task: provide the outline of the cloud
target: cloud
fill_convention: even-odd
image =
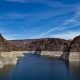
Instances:
[[[56,7],[61,8],[59,7],[64,8],[69,8],[73,7],[78,6],[80,5],[79,3],[75,4],[63,4],[63,2],[61,1],[48,0],[4,0],[10,2],[25,3],[40,3],[46,5],[50,7]]]
[[[46,0],[7,0],[5,1],[11,2],[24,3],[39,3],[44,4],[51,7],[72,7],[74,5],[70,4],[72,5],[64,5],[62,2],[58,1]]]
[[[37,20],[35,21],[39,20],[46,19],[50,17],[55,17],[69,14],[70,13],[75,12],[70,10],[72,9],[61,9],[63,10],[50,11],[45,11],[33,13],[23,13],[13,12],[9,13],[11,12],[8,13],[0,14],[0,20],[11,20],[18,19],[22,19],[27,20],[25,19],[32,21],[33,21]]]
[[[13,13],[6,13],[1,15],[0,16],[0,20],[8,20],[21,19],[26,19],[24,18],[30,15],[31,14],[25,14]]]
[[[5,39],[9,40],[13,40],[20,39],[18,40],[25,39],[27,38],[25,36],[27,35],[22,33],[23,34],[21,34],[17,32],[16,34],[14,31],[14,35],[12,32],[8,31],[5,31],[1,34],[3,35]]]
[[[7,0],[5,1],[14,2],[25,3],[32,2],[36,2],[40,0]]]
[[[71,19],[66,21],[59,25],[52,28],[46,32],[42,33],[39,35],[37,36],[41,37],[45,37],[43,36],[47,35],[52,32],[57,31],[63,30],[68,27],[63,27],[70,23],[74,21],[74,19],[73,21],[71,17]]]
[[[2,19],[6,19],[7,21],[7,19],[11,20],[18,19],[23,19],[27,20],[27,19],[31,21],[32,19],[33,22],[36,21],[49,18],[50,17],[54,17],[64,15],[72,12],[73,11],[70,12],[70,10],[60,10],[58,11],[57,11],[53,12],[55,11],[47,12],[49,11],[45,12],[33,13],[27,13],[29,14],[25,13],[24,14],[18,13],[7,13],[3,14],[0,18],[0,21]],[[79,10],[80,9],[78,9],[75,15],[71,18],[67,20],[66,20],[60,24],[52,28],[46,32],[44,32],[36,36],[32,36],[32,38],[41,38],[46,36],[47,35],[52,32],[61,31],[62,31],[66,29],[70,27],[64,27],[67,25],[71,23],[72,23],[76,24],[79,20],[79,15],[80,17]],[[72,27],[74,26],[69,26]],[[57,33],[56,35],[58,36]],[[70,32],[70,34],[71,34],[71,33]]]
[[[73,27],[74,27],[74,25],[75,23],[76,25],[78,21],[79,23],[80,17],[80,11],[78,10],[73,17],[65,21],[61,24],[59,24],[59,25],[52,28],[46,32],[39,34],[38,37],[43,37],[47,35],[52,32],[57,31],[63,30],[69,28],[70,28],[71,27],[65,27],[65,26],[71,24],[69,23],[73,23],[73,25],[73,26],[70,26]]]
[[[75,37],[80,35],[80,32],[67,32],[58,34],[54,35],[49,36],[51,37],[57,38],[68,39],[66,40],[71,39],[75,38]]]
[[[30,20],[28,19],[33,20],[39,20],[44,19],[50,17],[54,17],[66,14],[73,12],[74,12],[74,5],[69,6],[71,5],[65,5],[61,2],[59,1],[45,0],[7,0],[5,1],[12,2],[25,3],[34,2],[38,2],[42,4],[44,4],[50,6],[49,8],[52,7],[59,7],[55,10],[53,9],[52,11],[52,8],[50,12],[50,10],[44,11],[46,12],[32,13],[28,14],[24,13],[26,14],[14,13],[10,13],[5,15],[5,13],[2,17],[1,15],[0,19],[4,18],[2,19],[12,19],[10,20],[15,19],[26,19]],[[78,5],[77,4],[77,6],[78,6]],[[33,8],[34,8],[34,7],[33,6]],[[58,8],[59,8],[59,9],[58,10]]]
[[[55,12],[53,8],[53,11],[48,11],[33,13],[22,13],[24,14],[18,13],[6,13],[0,16],[0,20],[9,20],[22,19],[26,21],[27,23],[27,20],[30,21],[30,24],[35,23],[36,23],[40,20],[49,19],[47,18],[54,17],[55,19],[56,16],[60,17],[58,16],[64,17],[61,15],[65,15],[65,16],[70,13],[74,12],[76,10],[75,14],[76,13],[73,17],[72,17],[66,20],[60,24],[50,29],[46,32],[44,32],[40,34],[37,36],[36,37],[36,38],[45,37],[45,36],[50,34],[52,31],[54,35],[54,32],[58,31],[62,31],[69,28],[69,27],[65,27],[67,26],[67,25],[72,23],[73,24],[77,24],[75,23],[79,22],[80,18],[80,8],[78,7],[78,9],[75,8],[76,5],[78,6],[79,5],[76,4],[64,5],[62,2],[49,0],[5,0],[11,2],[25,3],[34,2],[38,2],[42,4],[48,5],[50,7],[59,7],[54,9],[56,9]],[[57,37],[59,34],[56,34]],[[68,32],[71,34],[73,33]],[[69,26],[72,27],[74,26]],[[53,24],[54,26],[54,23]]]

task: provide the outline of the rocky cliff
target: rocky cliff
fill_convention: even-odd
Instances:
[[[71,53],[70,52],[69,60],[72,61],[80,60],[80,53],[79,55],[80,51],[80,36],[75,37],[72,41],[62,39],[56,38],[49,38],[37,39],[33,39],[19,40],[6,40],[0,33],[0,64],[7,64],[11,62],[12,63],[16,63],[18,58],[18,57],[23,56],[23,52],[22,51],[32,51],[41,50],[41,55],[45,55],[53,57],[55,56],[59,57],[62,53],[62,48],[65,42],[67,45],[68,47],[69,45],[69,49]],[[26,53],[28,52],[24,52]]]
[[[64,43],[68,43],[66,44],[70,46],[71,45],[70,51],[73,52],[75,52],[80,51],[79,49],[80,45],[80,36],[75,37],[72,42],[69,40],[62,39],[58,38],[50,38],[36,39],[32,39],[18,40],[7,40],[3,37],[1,33],[0,34],[0,51],[34,51],[38,48],[42,50],[43,51],[61,51],[62,49],[62,45],[63,47]]]
[[[70,44],[69,51],[70,49],[69,61],[80,61],[80,35],[76,37],[75,37]],[[72,50],[74,50],[74,53],[71,53]]]
[[[7,41],[2,35],[0,32],[0,51],[6,51],[4,52],[11,51],[16,51],[17,50],[17,46],[12,42],[11,41]]]
[[[80,35],[76,37],[71,41],[70,46],[70,51],[79,52],[80,52]]]
[[[13,43],[17,45],[18,49],[21,50],[26,51],[24,50],[29,51],[34,51],[38,48],[42,50],[43,51],[61,51],[61,49],[64,43],[67,43],[69,45],[71,41],[57,38],[46,38],[42,39],[34,39],[20,40],[12,40]]]

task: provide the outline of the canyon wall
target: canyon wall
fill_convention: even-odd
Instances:
[[[27,51],[27,52],[24,53],[29,53],[28,51],[35,52],[33,51],[39,50],[41,51],[41,55],[44,55],[52,57],[59,57],[62,53],[62,48],[64,45],[64,43],[67,43],[68,46],[70,46],[70,51],[69,60],[71,61],[75,61],[80,59],[79,56],[80,56],[79,52],[80,54],[80,36],[75,37],[71,42],[71,40],[67,40],[56,38],[50,38],[36,39],[32,39],[18,40],[6,40],[2,35],[1,33],[0,36],[0,58],[1,56],[0,60],[1,58],[0,64],[1,62],[1,61],[6,64],[9,63],[11,63],[8,61],[12,61],[10,62],[12,63],[16,63],[17,57],[21,56],[23,55],[22,51]]]
[[[22,52],[23,51],[13,51],[9,52],[0,52],[0,67],[1,67],[5,65],[10,64],[12,65],[17,63],[17,61],[19,58],[20,57],[24,56]]]

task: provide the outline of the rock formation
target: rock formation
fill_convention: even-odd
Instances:
[[[75,37],[70,44],[69,51],[68,52],[74,51],[75,52],[80,52],[80,34],[79,36]]]
[[[69,45],[65,44],[63,49],[62,54],[60,57],[60,59],[65,60],[69,60],[69,54],[70,56],[71,54],[70,58],[71,57],[70,59],[76,61],[74,60],[79,60],[80,58],[79,59],[80,53],[80,36],[78,36],[74,38]],[[75,53],[70,53],[73,52]],[[78,52],[78,53],[77,54],[77,52]]]
[[[16,44],[19,49],[19,50],[28,51],[34,51],[38,48],[37,47],[41,49],[41,51],[61,51],[61,48],[65,42],[69,44],[70,44],[71,41],[66,40],[57,38],[46,38],[42,39],[37,39],[23,40],[13,40],[12,42]]]
[[[17,50],[17,46],[12,42],[11,41],[7,41],[2,35],[0,32],[0,53],[2,51],[6,52],[11,51],[16,51]]]
[[[62,49],[62,53],[60,57],[61,60],[65,60],[68,61],[69,59],[69,57],[70,53],[68,52],[69,48],[69,45],[66,43],[64,43],[64,45]]]
[[[37,39],[33,39],[19,40],[7,40],[3,37],[1,33],[0,34],[0,51],[6,51],[4,52],[15,51],[34,51],[38,48],[42,50],[40,51],[61,51],[61,48],[66,41],[68,44],[71,42],[63,39],[55,38],[49,38]]]
[[[67,40],[56,38],[50,38],[36,39],[32,39],[18,40],[7,40],[3,37],[1,33],[0,34],[0,51],[34,51],[38,48],[37,47],[41,49],[41,51],[62,51],[62,46],[63,48],[64,43],[67,43],[69,47],[68,50],[68,52],[72,51],[70,52],[75,52],[80,51],[80,47],[79,49],[80,45],[80,36],[75,37],[73,40],[74,41]]]
[[[18,59],[18,57],[23,56],[23,53],[21,51],[17,51],[18,49],[18,47],[11,41],[6,40],[2,35],[0,32],[0,67],[1,69],[4,65],[11,64],[16,64]]]
[[[68,40],[61,39],[57,38],[49,38],[37,39],[33,39],[19,40],[7,40],[3,37],[1,33],[0,34],[0,56],[4,58],[2,59],[5,59],[6,62],[7,57],[5,57],[5,53],[3,55],[3,52],[8,52],[12,51],[10,52],[12,53],[7,54],[9,53],[6,53],[6,56],[11,54],[13,57],[14,58],[15,56],[16,60],[18,56],[22,56],[22,51],[32,51],[39,52],[39,54],[43,55],[49,55],[52,56],[53,55],[60,56],[60,59],[63,59],[68,60],[69,58],[69,54],[71,55],[70,58],[72,60],[74,60],[73,57],[77,59],[76,60],[79,58],[80,48],[80,36],[75,37],[72,41]],[[74,54],[76,55],[69,53],[72,52],[75,53],[73,52],[78,52],[78,54],[76,53]],[[15,52],[11,52],[13,51],[21,51],[19,53],[17,52],[15,54]],[[64,45],[64,43],[66,43],[64,48],[62,50],[62,48]],[[10,57],[9,55],[10,59],[12,59],[11,55]],[[42,51],[45,51],[47,52],[43,52],[43,54],[42,53]],[[15,59],[11,60],[14,61],[14,60]],[[61,54],[62,51],[62,56]],[[55,52],[52,52],[53,51]],[[75,57],[76,56],[78,57]]]

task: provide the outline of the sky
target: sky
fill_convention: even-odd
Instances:
[[[2,34],[5,38],[9,40],[16,39],[28,39],[45,38],[57,38],[68,39],[72,39],[76,36],[80,35],[80,0],[0,0],[0,33],[2,33]]]

